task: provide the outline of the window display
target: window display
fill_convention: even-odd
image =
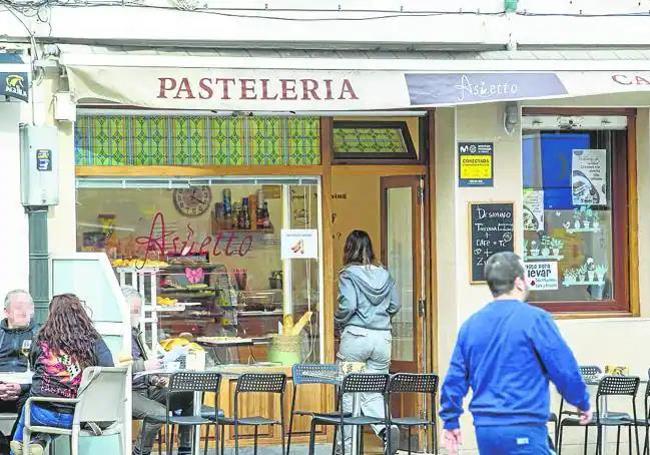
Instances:
[[[620,204],[620,193],[627,191],[626,183],[619,180],[624,174],[626,146],[626,130],[596,129],[548,130],[524,129],[523,134],[523,253],[531,289],[530,301],[543,305],[550,303],[566,304],[567,310],[580,310],[582,305],[615,302],[623,297],[619,294],[624,272],[616,260],[622,240],[621,227],[625,227],[626,207]],[[596,305],[582,308],[597,309]],[[562,310],[561,306],[552,308]]]
[[[122,281],[143,288],[157,323],[146,334],[171,347],[176,339],[188,339],[207,347],[216,362],[258,360],[267,361],[272,337],[282,331],[283,324],[295,322],[308,313],[301,323],[300,357],[306,361],[319,361],[320,355],[318,325],[321,297],[319,258],[282,259],[280,246],[281,232],[287,229],[309,229],[319,231],[319,186],[316,178],[250,179],[223,179],[122,179],[114,181],[86,179],[78,179],[77,210],[77,241],[79,251],[105,251]],[[284,333],[296,333],[288,326]]]

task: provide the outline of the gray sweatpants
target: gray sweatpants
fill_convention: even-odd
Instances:
[[[362,362],[366,364],[366,372],[388,374],[390,365],[392,336],[389,330],[375,330],[351,326],[347,326],[342,333],[337,359],[341,362]],[[385,418],[385,404],[381,394],[361,393],[359,397],[362,415],[381,418]],[[352,427],[344,426],[345,452],[350,453],[352,433]],[[346,394],[343,399],[343,411],[352,413],[352,404],[353,398],[351,394]],[[372,425],[373,429],[376,435],[384,429],[385,425]]]
[[[143,419],[148,415],[153,415],[164,416],[166,411],[166,400],[168,392],[167,388],[149,387],[149,390],[136,390],[132,392],[132,414],[134,419]],[[148,423],[141,428],[141,433],[135,441],[133,453],[137,455],[143,454],[147,455],[151,453],[153,444],[162,424],[152,423]],[[170,400],[171,408],[182,410],[182,415],[192,415],[193,411],[193,392],[175,393]],[[183,426],[180,430],[180,447],[191,447],[191,427],[187,426]]]

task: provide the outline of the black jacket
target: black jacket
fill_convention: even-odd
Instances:
[[[132,390],[140,391],[148,389],[148,382],[145,375],[135,378],[136,373],[139,373],[145,371],[144,362],[148,360],[141,333],[137,328],[132,328],[132,360],[133,358],[132,371],[133,376],[132,385]]]
[[[33,339],[38,330],[37,324],[33,321],[26,327],[10,329],[5,318],[0,323],[0,372],[22,372],[27,370],[27,360],[25,356],[21,355],[21,349],[23,341]]]

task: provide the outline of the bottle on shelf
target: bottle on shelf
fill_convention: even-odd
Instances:
[[[263,229],[264,227],[264,208],[262,204],[258,204],[258,206],[256,212],[256,229]]]
[[[242,198],[242,223],[240,224],[240,228],[243,229],[247,230],[251,229],[250,217],[249,206],[249,200],[247,197],[243,197],[245,198]]]
[[[232,208],[231,194],[231,190],[227,188],[226,188],[222,190],[223,205],[223,209],[224,215],[231,215],[233,207]]]
[[[238,203],[234,203],[232,208],[233,212],[231,218],[231,224],[230,228],[235,229],[240,228],[242,221],[241,222],[242,211],[240,206]]]
[[[264,201],[263,205],[262,220],[262,228],[267,229],[271,227],[269,210],[268,207],[268,202]]]

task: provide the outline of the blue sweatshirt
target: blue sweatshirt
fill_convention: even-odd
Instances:
[[[459,428],[459,418],[463,411],[463,399],[471,386],[473,394],[469,409],[473,416],[475,426],[500,426],[516,424],[546,425],[549,415],[550,403],[549,380],[553,382],[566,401],[584,411],[589,410],[589,395],[575,359],[552,318],[547,312],[517,300],[499,300],[491,303],[472,316],[461,327],[449,369],[442,388],[440,417],[444,422],[444,428],[451,430]]]

